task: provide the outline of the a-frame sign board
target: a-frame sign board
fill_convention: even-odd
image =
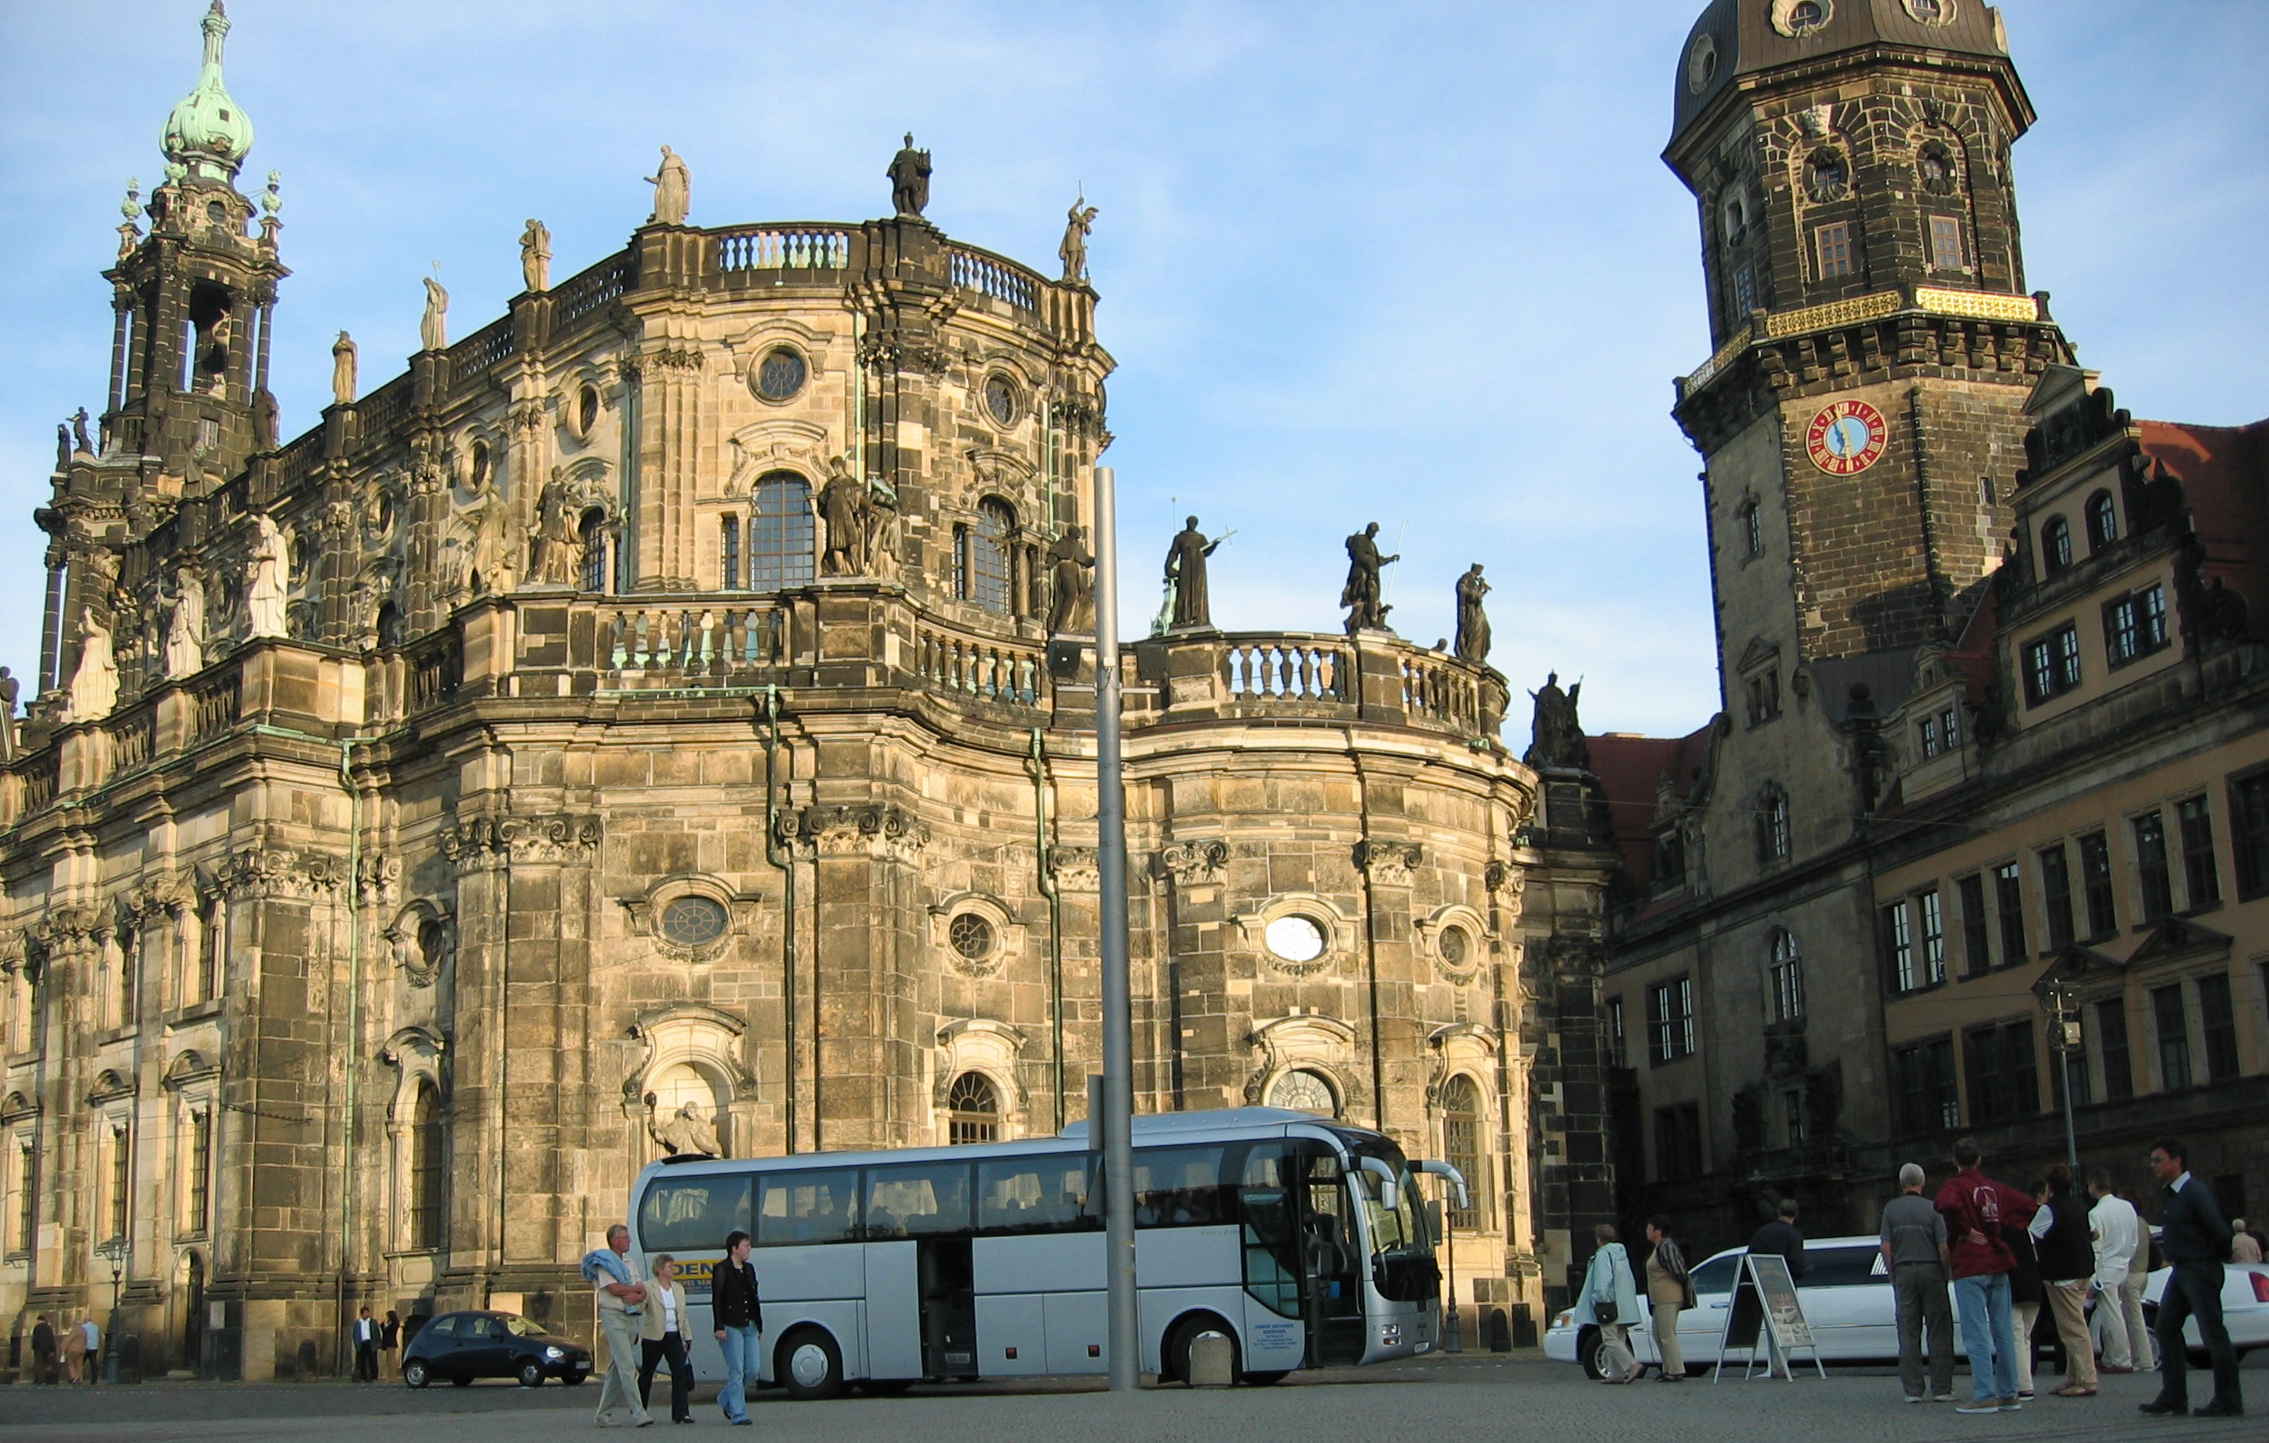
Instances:
[[[1757,1344],[1761,1330],[1767,1342],[1766,1375],[1778,1374],[1793,1382],[1792,1354],[1797,1348],[1809,1352],[1821,1378],[1826,1374],[1785,1258],[1777,1254],[1745,1254],[1739,1259],[1712,1381],[1721,1375],[1729,1349],[1737,1347],[1746,1350],[1742,1378],[1749,1378],[1757,1362]]]

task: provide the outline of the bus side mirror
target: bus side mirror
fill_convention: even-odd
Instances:
[[[1400,1211],[1399,1184],[1395,1170],[1383,1160],[1375,1157],[1365,1156],[1360,1159],[1361,1169],[1376,1176],[1380,1181],[1381,1205],[1389,1211]]]
[[[1471,1206],[1468,1188],[1460,1170],[1448,1162],[1439,1160],[1420,1160],[1411,1164],[1414,1172],[1435,1174],[1447,1180],[1454,1190],[1457,1210],[1468,1210]]]

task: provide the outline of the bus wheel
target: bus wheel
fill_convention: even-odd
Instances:
[[[1234,1333],[1227,1324],[1212,1314],[1196,1314],[1179,1321],[1171,1333],[1161,1361],[1163,1371],[1170,1370],[1168,1375],[1190,1386],[1195,1386],[1192,1353],[1197,1340],[1210,1333],[1217,1333],[1228,1339],[1230,1346],[1229,1374],[1234,1379],[1238,1374],[1238,1351]]]
[[[803,1401],[832,1398],[842,1393],[845,1381],[839,1350],[833,1339],[821,1328],[806,1326],[793,1331],[784,1338],[776,1351],[775,1376],[793,1398]]]

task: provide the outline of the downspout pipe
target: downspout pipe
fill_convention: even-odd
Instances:
[[[1030,749],[1027,764],[1034,783],[1036,882],[1048,902],[1050,921],[1050,1020],[1054,1126],[1060,1132],[1065,1125],[1066,1075],[1063,1042],[1062,902],[1060,889],[1049,866],[1047,804],[1049,773],[1042,728],[1030,729]]]
[[[784,885],[782,956],[784,1038],[786,1058],[786,1080],[784,1089],[786,1152],[794,1154],[798,1147],[797,1110],[800,1067],[797,1034],[797,880],[793,855],[780,843],[778,831],[779,801],[782,788],[778,687],[767,685],[762,709],[767,729],[766,760],[765,856],[768,863],[781,871]]]

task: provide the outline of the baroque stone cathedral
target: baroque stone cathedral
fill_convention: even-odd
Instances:
[[[531,222],[510,311],[454,341],[438,282],[408,369],[366,390],[343,332],[320,425],[284,438],[270,390],[270,322],[285,285],[276,192],[237,188],[253,128],[222,82],[223,6],[214,0],[197,84],[165,123],[166,182],[131,204],[108,270],[116,340],[102,413],[63,428],[46,506],[48,602],[27,714],[0,730],[0,1305],[18,1354],[37,1312],[92,1313],[141,1338],[145,1368],[248,1378],[344,1371],[345,1323],[362,1303],[411,1315],[485,1303],[586,1332],[591,1302],[575,1270],[647,1161],[685,1146],[749,1155],[1051,1134],[1079,1116],[1100,1054],[1093,674],[1052,675],[1049,637],[1082,633],[1091,472],[1108,441],[1101,346],[1076,210],[1056,277],[949,238],[924,218],[930,166],[911,138],[892,166],[892,215],[860,223],[690,225],[687,164],[665,150],[650,215],[621,250],[552,283],[548,234]],[[1609,1212],[1597,1030],[1600,898],[1614,863],[1571,719],[1525,763],[1498,740],[1509,688],[1475,648],[1427,650],[1374,625],[1327,633],[1218,631],[1188,562],[1176,624],[1128,648],[1124,669],[1138,1109],[1280,1103],[1374,1124],[1473,1178],[1472,1208],[1452,1213],[1460,1303],[1534,1327],[1580,1233]]]

